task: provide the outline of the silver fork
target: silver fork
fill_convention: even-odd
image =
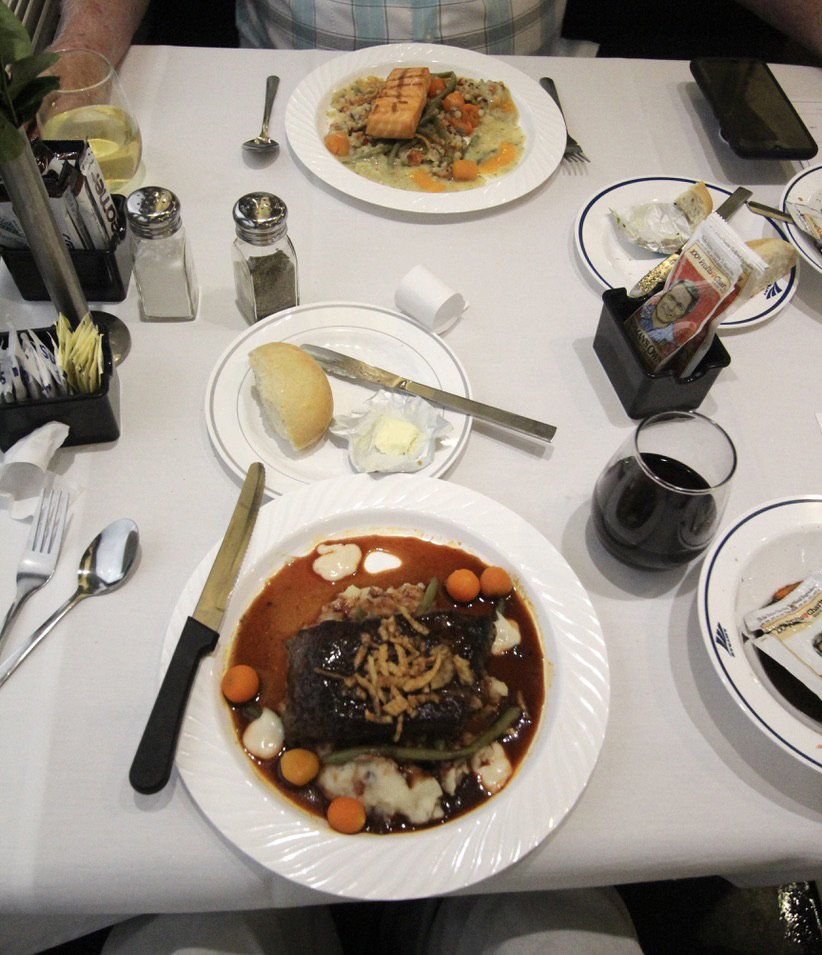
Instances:
[[[60,550],[67,514],[69,496],[67,492],[50,489],[42,491],[37,511],[33,518],[26,549],[19,564],[16,581],[17,587],[16,595],[0,627],[0,647],[1,651],[12,622],[26,599],[50,579],[55,569]]]
[[[579,143],[568,132],[566,122],[566,144],[564,152],[563,159],[572,162],[590,162]],[[551,78],[547,77],[542,77],[539,82],[552,98],[559,109],[564,121],[565,117],[555,84]]]

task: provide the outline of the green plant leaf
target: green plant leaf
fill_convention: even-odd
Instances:
[[[46,94],[60,86],[57,77],[43,77],[39,75],[56,61],[56,54],[32,54],[31,42],[23,25],[2,0],[0,0],[0,116],[7,123],[17,129],[34,118]],[[0,142],[0,154],[6,155],[11,150],[17,150],[9,137],[5,143]],[[4,139],[4,134],[0,131],[0,139]]]
[[[35,117],[45,95],[59,87],[59,80],[55,77],[40,77],[31,81],[14,100],[14,110],[18,124],[23,125]]]
[[[24,26],[4,2],[0,2],[0,66],[5,70],[6,66],[31,55],[32,50],[30,38]]]
[[[59,59],[58,54],[43,54],[26,57],[15,62],[11,66],[11,76],[8,86],[9,93],[13,99],[17,97],[19,90],[38,76]],[[55,77],[57,85],[59,85],[59,80]]]
[[[28,145],[27,141],[18,128],[0,111],[0,165],[16,159]]]

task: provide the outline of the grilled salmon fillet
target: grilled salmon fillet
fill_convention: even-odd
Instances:
[[[366,126],[367,134],[378,138],[409,139],[413,137],[424,108],[430,83],[430,72],[428,68],[420,67],[394,68],[389,75],[384,88],[374,102]]]

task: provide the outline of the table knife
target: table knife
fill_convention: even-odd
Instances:
[[[172,657],[131,766],[129,780],[134,790],[145,794],[156,793],[164,787],[170,776],[179,731],[192,683],[202,656],[214,649],[227,604],[237,578],[254,526],[264,491],[265,470],[262,464],[256,461],[250,467],[225,535],[194,611],[187,619]]]
[[[319,346],[303,344],[302,348],[316,359],[325,371],[336,376],[376,385],[414,395],[442,406],[550,442],[556,433],[556,427],[551,425],[416,382],[395,373],[384,370],[340,353]]]
[[[652,292],[666,279],[681,254],[683,246],[659,263],[641,278],[628,293],[628,298],[639,298]],[[740,186],[716,209],[716,213],[726,220],[752,196],[752,192]]]

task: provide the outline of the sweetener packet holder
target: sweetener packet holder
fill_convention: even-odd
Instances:
[[[677,378],[671,370],[653,374],[647,371],[631,339],[626,332],[624,323],[642,303],[643,299],[629,298],[625,289],[611,289],[602,294],[603,305],[593,345],[594,350],[629,417],[637,419],[669,410],[692,410],[699,407],[722,369],[730,364],[730,356],[717,335],[705,356],[689,378]]]
[[[63,446],[73,446],[114,441],[120,436],[119,415],[119,384],[106,329],[100,326],[103,354],[103,376],[100,390],[94,394],[82,394],[22,401],[11,404],[0,403],[0,451],[5,452],[19,440],[44,424],[54,420],[69,425],[69,434]],[[40,328],[31,330],[41,340],[50,343],[55,336],[52,328]],[[4,347],[8,342],[8,333],[1,333],[0,340]]]
[[[127,233],[127,221],[125,209],[126,197],[115,193],[112,198],[117,214],[117,232],[108,249],[70,249],[70,255],[87,300],[91,302],[117,302],[125,300],[132,272],[132,262]],[[23,299],[29,301],[48,301],[50,297],[38,269],[31,251],[26,249],[2,249],[2,257]]]

